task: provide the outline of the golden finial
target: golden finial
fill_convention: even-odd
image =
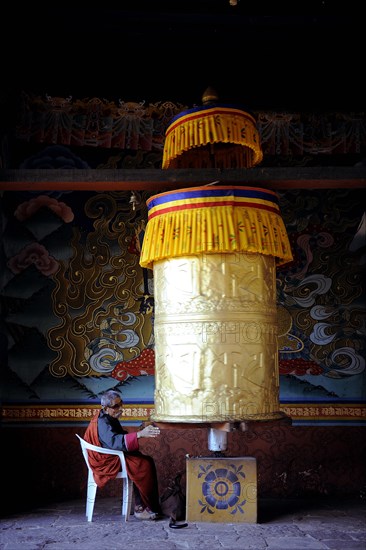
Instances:
[[[212,103],[217,103],[218,99],[218,96],[216,90],[209,86],[205,91],[202,96],[202,102],[204,105]]]

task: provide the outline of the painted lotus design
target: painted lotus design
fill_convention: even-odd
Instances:
[[[204,498],[198,501],[202,508],[201,513],[206,511],[212,515],[214,511],[227,510],[231,514],[236,514],[237,512],[244,513],[243,507],[247,501],[241,499],[241,490],[242,490],[240,478],[245,478],[245,474],[242,471],[243,466],[236,467],[235,465],[230,465],[230,468],[221,468],[211,469],[211,465],[205,468],[201,465],[198,478],[205,476],[202,485],[202,494]]]

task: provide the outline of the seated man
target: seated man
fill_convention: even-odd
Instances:
[[[161,513],[159,501],[158,486],[155,462],[151,456],[140,453],[138,440],[143,437],[154,438],[160,434],[159,428],[152,425],[148,425],[140,431],[129,433],[123,429],[118,419],[122,411],[122,401],[121,396],[117,391],[109,390],[102,395],[101,400],[102,409],[93,417],[85,432],[84,439],[94,445],[112,449],[124,451],[128,475],[133,482],[135,499],[135,517],[139,519],[157,519]],[[103,487],[109,480],[114,479],[121,467],[119,456],[113,455],[103,455],[89,450],[90,465],[93,471],[95,481],[99,487]]]

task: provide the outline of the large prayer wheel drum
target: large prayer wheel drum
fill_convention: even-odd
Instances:
[[[154,327],[155,341],[155,421],[199,423],[273,419],[283,416],[279,409],[276,297],[276,264],[288,262],[292,257],[276,196],[272,191],[243,187],[227,187],[222,186],[186,189],[157,195],[148,201],[149,217],[141,255],[141,266],[153,268],[154,275],[155,315]]]

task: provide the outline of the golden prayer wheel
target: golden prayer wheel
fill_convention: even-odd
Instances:
[[[276,287],[276,266],[293,260],[285,227],[280,214],[277,194],[270,190],[250,187],[204,186],[167,192],[151,197],[147,202],[149,214],[140,259],[141,266],[153,269],[154,277],[155,317],[154,323],[155,345],[155,421],[201,423],[275,419],[284,416],[279,410]]]

